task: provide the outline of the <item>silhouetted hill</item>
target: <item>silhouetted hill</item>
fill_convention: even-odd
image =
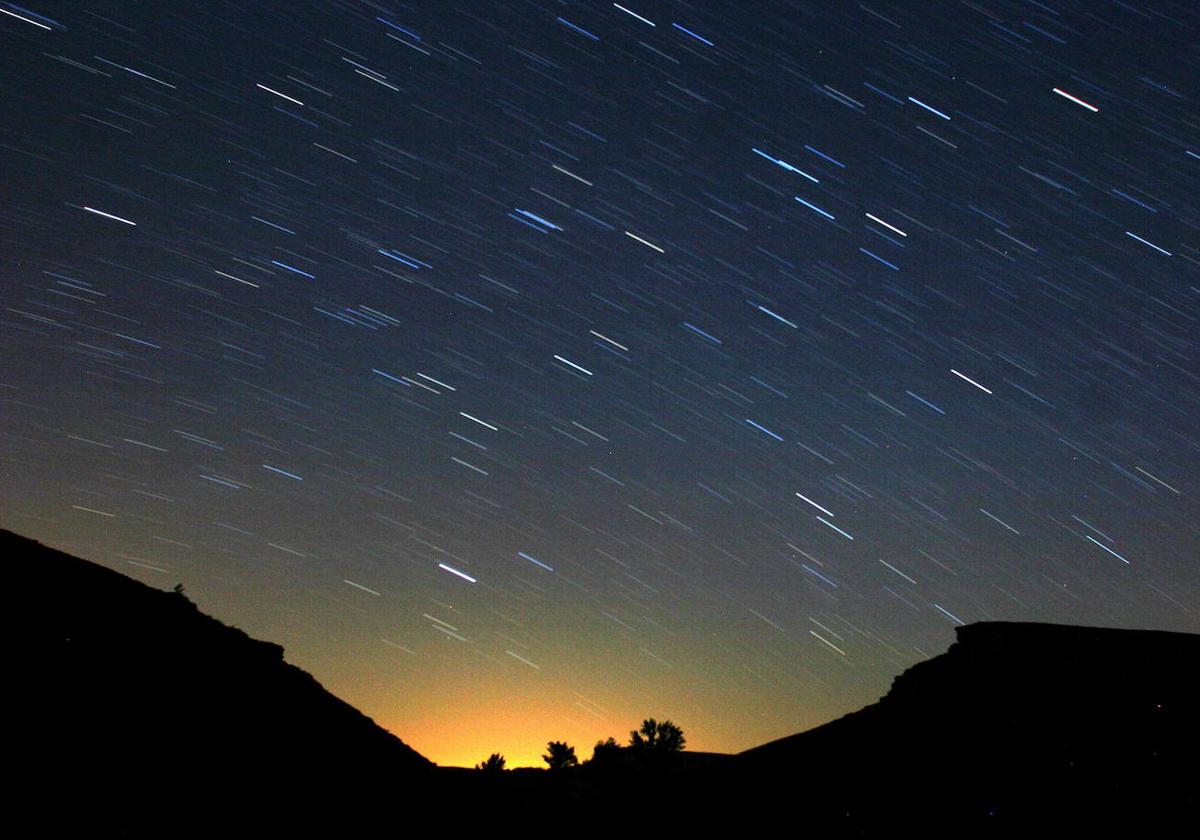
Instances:
[[[311,675],[285,662],[281,646],[257,640],[200,612],[181,594],[156,590],[110,570],[0,530],[0,556],[5,557],[9,649],[17,671],[7,675],[8,693],[16,698],[17,750],[11,754],[25,789],[17,802],[35,814],[46,835],[168,837],[188,835],[241,836],[259,828],[355,822],[332,812],[350,801],[359,809],[379,808],[369,794],[384,790],[393,805],[405,802],[431,778],[434,765],[355,709],[327,692]]]
[[[0,530],[14,671],[6,675],[14,749],[6,752],[18,780],[8,823],[34,827],[20,836],[136,837],[392,837],[433,829],[439,834],[581,831],[585,836],[669,837],[718,831],[738,837],[781,832],[812,837],[1015,837],[1191,836],[1200,810],[1200,679],[1200,635],[1036,624],[984,623],[960,627],[949,651],[904,671],[881,701],[823,726],[731,756],[681,753],[649,760],[619,749],[604,761],[557,773],[529,770],[490,774],[458,768],[439,769],[282,659],[282,650],[201,614],[183,595],[158,591],[113,572]]]
[[[617,751],[603,766],[585,765],[552,779],[533,771],[489,776],[462,771],[453,781],[463,800],[481,805],[502,826],[540,815],[624,837],[799,835],[816,838],[917,836],[935,838],[1170,836],[1191,836],[1200,807],[1200,775],[1194,767],[1200,744],[1200,635],[1036,624],[983,623],[957,628],[958,640],[947,652],[904,671],[881,701],[823,726],[731,756],[675,754],[659,765],[637,762],[628,750]],[[1183,835],[1170,831],[1177,823],[1190,827]]]
[[[892,836],[909,830],[927,836],[1049,836],[1054,829],[1066,836],[1109,836],[1120,827],[1139,832],[1138,836],[1160,836],[1180,820],[1193,827],[1200,808],[1200,776],[1195,768],[1200,741],[1200,635],[1024,623],[981,623],[957,628],[957,642],[944,654],[913,666],[896,678],[889,693],[877,703],[818,728],[746,751],[702,778],[687,779],[685,790],[715,804],[715,812],[734,806],[751,826],[783,819],[826,836]]]

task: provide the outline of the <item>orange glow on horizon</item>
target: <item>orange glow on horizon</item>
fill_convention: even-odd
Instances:
[[[399,678],[378,672],[366,679],[354,659],[337,657],[312,664],[327,688],[363,712],[418,753],[440,766],[472,768],[499,752],[509,768],[546,766],[542,758],[550,741],[564,741],[574,748],[579,762],[590,760],[595,744],[611,737],[623,746],[646,717],[673,721],[684,730],[687,751],[735,753],[814,727],[836,716],[833,710],[799,702],[764,701],[749,694],[742,683],[722,681],[718,675],[700,683],[680,686],[633,678],[627,683],[589,676],[584,668],[567,674],[562,681],[548,678],[531,682],[522,680],[523,673],[486,664],[473,674],[457,672],[434,660],[423,673],[415,670]],[[686,704],[673,698],[687,697]],[[571,686],[580,686],[587,696]]]
[[[630,731],[639,728],[644,718],[671,719],[684,729],[687,751],[735,753],[817,726],[825,720],[797,721],[792,727],[784,723],[748,725],[746,721],[716,719],[708,716],[662,714],[652,709],[640,714],[610,714],[604,719],[595,718],[567,701],[562,706],[537,701],[522,707],[508,702],[491,708],[481,704],[440,715],[435,713],[419,719],[387,716],[375,717],[376,722],[428,759],[441,766],[473,768],[496,752],[505,757],[507,769],[546,766],[542,758],[549,741],[564,741],[573,747],[580,763],[590,759],[595,744],[611,737],[623,746],[629,743]]]
[[[498,752],[505,758],[507,768],[546,766],[542,758],[549,741],[564,741],[575,748],[576,756],[581,762],[591,757],[594,744],[611,736],[622,743],[628,742],[628,730],[636,728],[636,723],[624,727],[591,717],[578,708],[572,709],[568,702],[561,707],[554,703],[534,702],[529,704],[504,703],[489,707],[480,705],[415,720],[376,719],[379,723],[425,757],[441,766],[472,767]]]
[[[647,717],[672,721],[683,729],[687,752],[737,753],[820,725],[842,712],[825,695],[815,699],[801,691],[765,697],[752,692],[753,685],[733,668],[719,668],[715,662],[689,673],[663,669],[648,660],[619,661],[604,668],[603,647],[595,657],[579,656],[587,640],[563,645],[558,660],[550,648],[536,658],[541,667],[529,674],[527,666],[482,656],[463,668],[461,642],[437,638],[413,645],[414,652],[398,652],[381,644],[375,636],[344,637],[327,644],[308,647],[280,632],[280,625],[253,627],[262,621],[261,608],[258,614],[234,616],[256,636],[284,641],[288,660],[312,674],[330,692],[353,706],[427,759],[440,766],[472,768],[496,752],[504,756],[507,768],[545,767],[542,757],[549,741],[563,741],[573,747],[580,763],[590,759],[595,744],[611,737],[622,746]],[[861,708],[884,694],[865,684],[852,686],[843,700]]]

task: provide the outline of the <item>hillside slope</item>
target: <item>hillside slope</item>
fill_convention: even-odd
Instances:
[[[928,835],[1009,836],[1016,831],[1145,829],[1162,828],[1200,813],[1200,777],[1194,766],[1200,743],[1200,636],[1164,632],[998,622],[958,627],[956,643],[944,654],[913,666],[896,678],[888,694],[877,703],[818,728],[746,751],[727,768],[694,783],[718,796],[718,810],[732,799],[750,822],[803,817],[804,824],[836,836],[881,836],[905,827]]]
[[[0,554],[7,558],[6,617],[16,670],[8,682],[19,712],[17,763],[22,769],[24,799],[48,824],[88,829],[89,837],[110,831],[127,836],[172,836],[248,815],[265,823],[280,824],[330,818],[334,800],[360,801],[372,791],[385,791],[402,801],[404,789],[423,785],[434,765],[352,707],[327,692],[311,675],[285,662],[281,646],[257,640],[198,611],[184,595],[154,589],[100,566],[59,552],[8,532],[0,532]]]

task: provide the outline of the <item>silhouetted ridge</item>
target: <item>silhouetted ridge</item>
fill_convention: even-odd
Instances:
[[[200,612],[182,593],[160,591],[101,567],[7,532],[0,531],[0,551],[6,558],[18,673],[10,683],[18,692],[31,795],[50,793],[73,807],[52,809],[43,818],[73,820],[93,836],[111,831],[158,835],[164,809],[185,823],[160,836],[179,836],[189,820],[213,823],[215,815],[252,812],[265,823],[287,824],[324,814],[326,804],[346,793],[388,788],[392,797],[430,773],[434,765],[348,704],[328,693],[311,675],[285,662],[281,646],[255,639]]]
[[[607,747],[580,767],[561,759],[555,771],[438,769],[283,659],[283,650],[205,616],[180,593],[160,592],[105,569],[0,530],[16,675],[6,683],[15,703],[16,823],[35,825],[40,836],[205,837],[395,837],[434,825],[449,837],[579,826],[632,838],[698,835],[758,836],[781,831],[813,837],[1044,837],[1171,836],[1169,826],[1195,826],[1200,806],[1195,760],[1200,751],[1200,636],[1167,632],[993,622],[962,626],[947,652],[905,670],[880,701],[823,726],[731,756]]]
[[[957,628],[957,640],[946,653],[906,669],[879,702],[820,727],[743,752],[716,785],[745,800],[749,810],[765,815],[778,810],[772,799],[787,789],[790,802],[811,802],[811,816],[828,831],[866,836],[924,825],[1003,835],[1016,829],[1169,825],[1169,820],[1195,816],[1199,804],[1194,763],[1199,741],[1200,690],[1194,675],[1200,663],[1200,635],[1044,624],[987,622]]]

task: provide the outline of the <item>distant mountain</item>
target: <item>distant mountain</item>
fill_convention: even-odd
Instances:
[[[1200,804],[1200,635],[1040,624],[990,622],[957,627],[957,642],[944,654],[913,666],[896,678],[888,694],[877,703],[818,728],[746,751],[712,772],[682,782],[689,795],[700,796],[718,812],[736,811],[746,827],[784,820],[810,836],[889,837],[915,831],[926,837],[1111,836],[1121,828],[1145,837],[1173,836],[1171,825],[1196,825]]]
[[[349,825],[378,808],[383,795],[391,808],[408,800],[422,801],[434,765],[349,705],[327,692],[311,675],[284,661],[281,646],[257,640],[200,612],[183,594],[157,590],[100,566],[51,549],[6,531],[0,531],[0,556],[4,556],[8,664],[6,684],[16,748],[5,752],[19,779],[18,809],[27,808],[46,836],[217,837],[324,824]]]

